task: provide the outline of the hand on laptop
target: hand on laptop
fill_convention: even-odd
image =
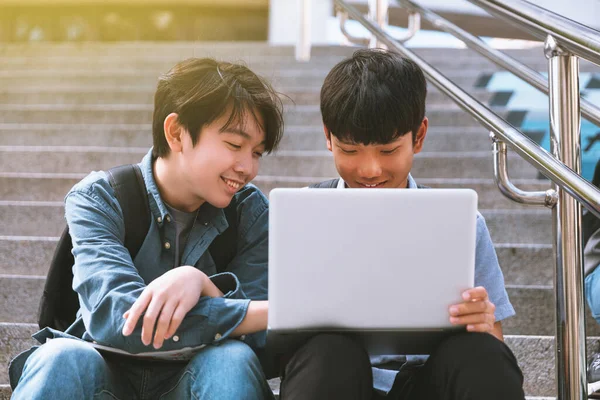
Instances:
[[[466,329],[470,332],[490,332],[494,329],[495,319],[494,311],[496,306],[490,302],[487,291],[484,287],[477,287],[463,292],[462,297],[464,302],[459,304],[453,305],[449,308],[450,318],[450,322],[454,325],[466,325]]]
[[[159,349],[165,340],[173,336],[190,309],[195,306],[202,295],[214,286],[208,277],[202,271],[190,266],[182,266],[171,270],[157,278],[148,285],[133,305],[124,315],[126,321],[122,331],[124,336],[129,336],[135,328],[140,317],[144,314],[141,336],[142,342],[147,346],[153,342],[154,348]],[[152,335],[156,324],[156,331],[153,340]]]

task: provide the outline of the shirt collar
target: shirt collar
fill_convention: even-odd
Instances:
[[[153,173],[154,159],[152,155],[152,147],[139,164],[146,187],[147,193],[155,201],[149,201],[150,210],[160,226],[162,224],[169,212],[160,195]],[[202,223],[212,223],[217,229],[219,233],[223,232],[228,226],[228,224],[223,210],[215,207],[208,203],[204,203],[199,212],[198,217]]]
[[[417,189],[418,187],[416,181],[412,178],[411,174],[408,175],[407,188],[410,189]],[[340,177],[337,186],[338,189],[342,189],[346,188],[346,185],[344,180]]]

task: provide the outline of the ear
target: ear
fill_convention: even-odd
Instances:
[[[421,124],[417,133],[413,147],[413,153],[416,154],[420,152],[421,152],[427,132],[428,126],[428,118],[426,117],[425,116]]]
[[[164,132],[166,140],[172,152],[181,152],[183,148],[182,141],[182,136],[185,130],[185,128],[179,123],[178,118],[178,114],[174,113],[170,113],[165,119],[164,124]]]
[[[326,144],[329,151],[332,151],[332,149],[331,134],[328,128],[324,125],[323,124],[323,129],[325,136],[326,140]]]

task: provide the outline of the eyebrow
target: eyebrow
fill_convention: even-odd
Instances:
[[[247,140],[251,142],[252,138],[248,133],[241,129],[237,128],[227,128],[221,130],[221,133],[230,133],[235,134],[242,137]],[[267,141],[263,140],[259,145],[265,145]]]

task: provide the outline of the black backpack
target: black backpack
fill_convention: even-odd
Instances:
[[[48,327],[63,331],[67,329],[76,319],[76,314],[80,307],[78,295],[72,288],[74,258],[72,254],[72,243],[67,225],[59,240],[52,259],[38,311],[38,324],[41,329]],[[110,184],[113,188],[123,212],[125,228],[125,246],[134,260],[149,230],[151,217],[146,188],[140,168],[137,164],[129,164],[113,168],[107,171]],[[210,253],[216,264],[218,273],[224,271],[235,255],[237,250],[237,230],[238,222],[236,197],[234,197],[228,207],[224,210],[229,226],[226,230],[213,241],[209,248]]]

